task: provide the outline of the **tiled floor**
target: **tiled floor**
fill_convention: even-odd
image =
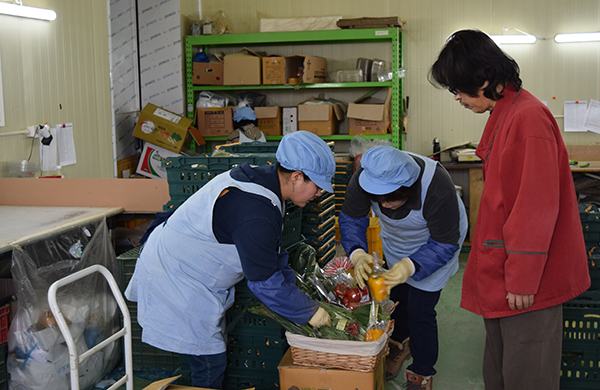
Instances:
[[[460,308],[460,302],[463,272],[469,254],[463,251],[460,256],[460,270],[449,282],[442,292],[440,300],[437,306],[440,352],[438,362],[435,367],[438,372],[434,377],[433,385],[434,389],[453,390],[483,390],[484,386],[481,372],[485,337],[484,323],[481,317]],[[386,390],[402,389],[403,379],[403,372],[394,380],[386,383]],[[404,368],[410,364],[410,360],[404,364]]]

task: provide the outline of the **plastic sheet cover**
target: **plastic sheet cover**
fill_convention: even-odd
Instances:
[[[8,337],[9,354],[7,361],[11,389],[55,390],[70,389],[69,352],[63,336],[50,310],[47,295],[50,285],[61,278],[95,264],[103,265],[115,275],[117,265],[105,219],[76,227],[55,236],[13,249],[11,270],[18,299],[18,310],[10,326]],[[57,301],[76,343],[78,356],[121,329],[120,311],[108,284],[101,274],[95,273],[60,288],[57,293]],[[80,389],[90,389],[115,367],[121,357],[121,342],[117,340],[81,363],[79,367],[79,377]]]

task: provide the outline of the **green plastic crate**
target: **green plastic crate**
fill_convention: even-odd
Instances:
[[[282,246],[285,249],[289,248],[298,242],[302,240],[302,224],[303,208],[294,205],[291,202],[287,201],[286,213],[283,219]]]
[[[596,349],[583,349],[581,352],[577,353],[563,351],[563,355],[561,358],[561,366],[560,389],[567,390],[575,390],[600,389],[600,350]]]
[[[272,142],[249,142],[230,145],[224,145],[217,147],[221,150],[229,153],[238,154],[260,153],[265,154],[275,154],[279,145],[279,141],[274,141]]]
[[[135,269],[135,265],[139,256],[142,246],[139,246],[123,253],[117,257],[118,266],[119,272],[119,285],[122,293],[124,292],[127,286],[133,275]]]
[[[275,163],[272,158],[255,156],[241,157],[216,157],[202,156],[198,157],[182,156],[166,158],[162,163],[162,167],[166,170],[170,196],[172,202],[184,201],[219,174],[228,171],[237,166],[246,162],[252,165],[262,165]]]
[[[331,215],[328,219],[323,222],[314,221],[314,223],[310,223],[307,218],[303,218],[302,225],[302,233],[306,236],[319,236],[330,230],[330,229],[335,227],[335,215]]]

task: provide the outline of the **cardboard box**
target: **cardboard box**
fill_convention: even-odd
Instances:
[[[233,131],[233,113],[231,107],[225,107],[223,108],[197,108],[197,126],[198,130],[202,136],[226,136]]]
[[[192,77],[192,85],[223,85],[223,68],[223,63],[217,62],[211,62],[207,63],[203,62],[193,62],[192,66],[193,70]]]
[[[282,136],[298,130],[297,113],[297,107],[282,107]]]
[[[334,114],[333,106],[329,104],[300,104],[298,107],[298,130],[305,130],[321,136],[332,135],[335,133],[336,123],[336,118]]]
[[[181,155],[147,142],[145,142],[139,161],[137,168],[136,173],[152,178],[163,179],[167,179],[166,169],[161,166],[162,161],[168,157],[175,157]]]
[[[176,153],[179,153],[183,147],[188,133],[188,129],[192,123],[192,119],[186,118],[148,103],[141,112],[134,130],[133,136],[141,139]]]
[[[243,49],[243,50],[237,53],[225,55],[224,60],[224,85],[260,85],[262,82],[262,75],[261,71],[262,67],[262,59],[260,54],[246,48]]]
[[[280,385],[280,389],[288,389],[317,390],[323,389],[334,390],[346,390],[350,389],[361,390],[385,390],[385,365],[383,362],[378,365],[373,372],[364,372],[336,369],[325,369],[321,368],[296,365],[292,363],[291,349],[289,349],[282,359],[278,367],[279,371]]]
[[[288,84],[288,78],[297,78],[298,69],[300,66],[304,67],[302,80],[299,80],[299,83],[326,83],[327,79],[327,61],[325,58],[299,55],[298,55],[290,57],[285,57],[285,83]]]
[[[183,390],[188,389],[205,390],[209,390],[211,389],[188,386],[173,385],[172,383],[183,375],[179,375],[177,376],[156,381],[145,387],[143,390]],[[248,390],[254,390],[254,388],[249,388]]]
[[[282,135],[282,123],[281,108],[276,106],[271,107],[255,107],[254,109],[258,124],[257,127],[266,135]]]
[[[268,56],[262,58],[262,71],[263,77],[262,84],[285,84],[285,58],[280,56]]]
[[[388,90],[384,104],[370,104],[369,95],[365,95],[353,102],[349,104],[347,114],[346,114],[349,119],[349,135],[368,134],[387,134],[390,123],[390,104],[392,96],[392,88],[388,88]]]

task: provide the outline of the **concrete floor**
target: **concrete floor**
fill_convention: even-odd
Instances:
[[[443,290],[437,307],[440,350],[439,358],[435,367],[438,373],[434,377],[433,385],[434,389],[454,390],[483,390],[482,365],[485,336],[483,318],[459,307],[460,302],[463,274],[468,256],[468,252],[462,252],[460,256],[460,268],[458,273],[450,279],[448,284]],[[386,382],[386,390],[400,390],[404,381],[403,372],[395,380]],[[410,364],[411,358],[404,365],[403,370]]]

